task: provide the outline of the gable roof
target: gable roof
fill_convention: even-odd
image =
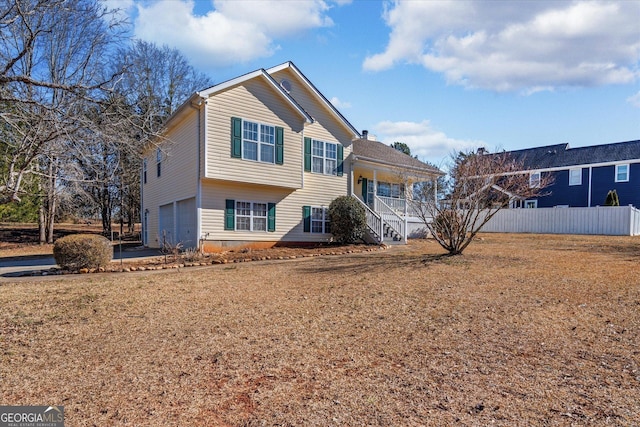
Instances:
[[[262,69],[259,69],[254,71],[218,84],[196,93],[202,98],[206,98],[213,94],[242,83],[255,78],[262,78],[289,104],[304,118],[307,123],[312,123],[315,121],[294,98],[276,82],[266,70]]]
[[[609,163],[640,159],[640,140],[621,142],[616,143],[574,148],[569,148],[569,144],[560,144],[506,152],[517,162],[523,164],[525,170],[558,168],[582,165]]]
[[[340,122],[352,133],[352,138],[360,138],[361,136],[359,132],[355,128],[335,107],[313,84],[299,69],[293,62],[288,61],[284,63],[270,68],[266,70],[267,73],[272,74],[285,69],[290,69],[308,88],[315,96],[318,101]]]
[[[373,140],[360,138],[353,141],[353,153],[356,160],[369,161],[386,165],[406,168],[426,173],[444,175],[444,173],[435,167],[410,156],[392,147],[380,142]]]

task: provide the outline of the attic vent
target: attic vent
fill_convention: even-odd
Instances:
[[[290,93],[292,89],[292,85],[291,84],[288,80],[284,79],[280,82],[280,86],[287,92]]]

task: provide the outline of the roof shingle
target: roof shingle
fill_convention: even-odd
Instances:
[[[640,160],[640,140],[634,140],[635,141],[622,142],[585,147],[569,148],[569,144],[560,144],[513,151],[508,152],[516,162],[521,162],[526,170],[565,167],[632,160]]]
[[[367,139],[357,139],[353,141],[353,152],[356,157],[365,160],[376,161],[385,164],[418,170],[429,173],[443,174],[439,169],[435,167],[410,156],[392,147],[378,141]]]

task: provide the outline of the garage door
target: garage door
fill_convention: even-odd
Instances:
[[[174,229],[174,218],[173,203],[160,206],[159,213],[159,223],[158,240],[161,247],[163,244],[163,238],[167,243],[171,245],[175,244],[173,231]]]
[[[192,248],[197,247],[198,240],[197,233],[196,208],[195,198],[191,198],[177,202],[177,219],[176,223],[177,229],[176,241],[181,242],[184,248]]]

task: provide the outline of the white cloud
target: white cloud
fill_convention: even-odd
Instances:
[[[330,8],[324,1],[316,0],[288,2],[284,3],[276,1],[248,1],[217,0],[213,2],[214,9],[203,15],[197,15],[194,11],[194,0],[161,0],[148,4],[138,3],[134,34],[138,38],[161,45],[165,44],[178,49],[197,67],[219,67],[269,56],[278,48],[276,41],[279,37],[284,37],[311,29],[329,26],[333,23],[326,13]]]
[[[351,104],[348,102],[342,101],[336,97],[332,97],[330,100],[331,103],[338,109],[346,109],[351,107]]]
[[[473,150],[486,145],[483,141],[463,140],[452,138],[440,131],[432,128],[428,119],[421,122],[411,122],[405,121],[399,122],[383,121],[372,127],[379,140],[389,144],[395,142],[402,142],[408,145],[411,149],[412,155],[418,155],[419,160],[426,160],[438,165],[443,162],[447,162],[449,157],[453,152]]]
[[[630,1],[606,2],[595,1],[585,2],[498,2],[489,0],[469,2],[398,2],[385,12],[384,18],[391,29],[389,41],[385,51],[366,58],[362,67],[374,71],[388,69],[401,62],[420,64],[432,71],[443,73],[450,83],[499,91],[519,90],[527,93],[567,86],[590,86],[631,83],[640,78],[640,32],[637,22],[640,11],[640,2]]]
[[[633,106],[639,108],[640,108],[640,90],[639,92],[632,96],[628,98],[627,97],[627,102],[628,102]]]

